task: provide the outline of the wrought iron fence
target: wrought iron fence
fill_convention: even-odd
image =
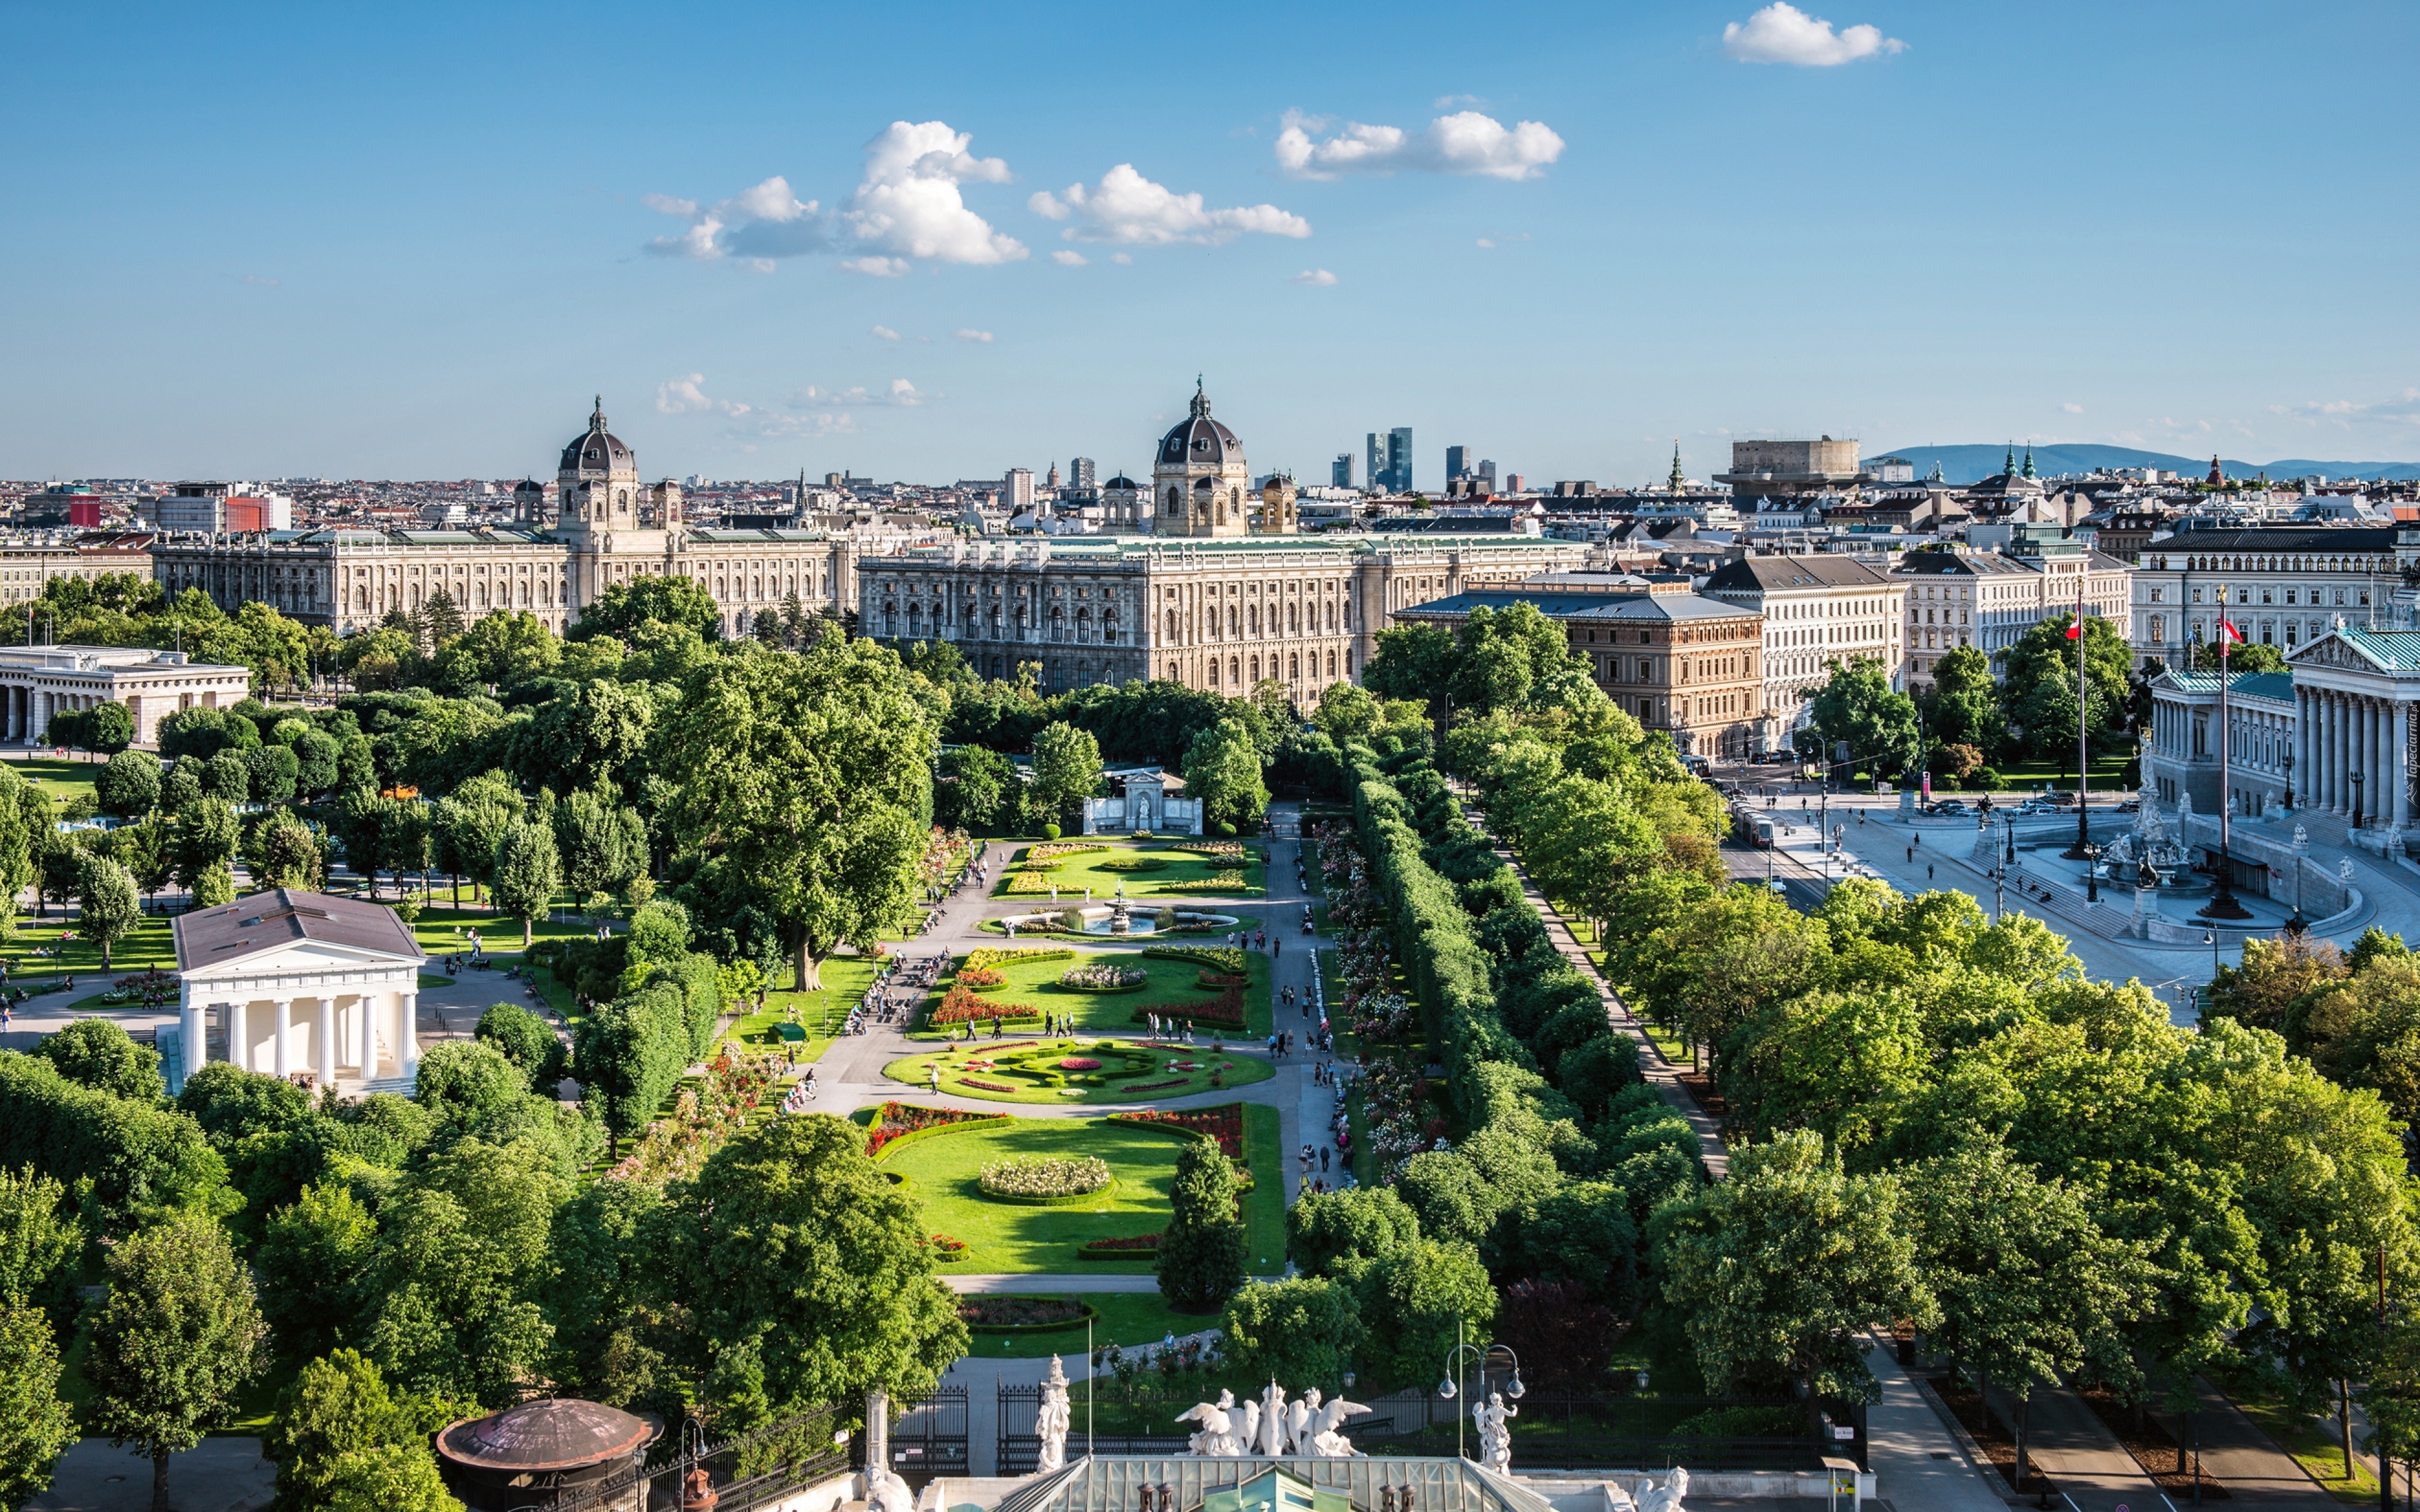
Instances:
[[[554,1512],[591,1512],[607,1507],[678,1505],[684,1489],[701,1473],[717,1493],[719,1512],[746,1512],[777,1503],[791,1492],[851,1469],[851,1435],[836,1410],[823,1407],[717,1443],[708,1443],[703,1427],[693,1419],[658,1439],[640,1464],[541,1504]],[[539,1503],[519,1512],[535,1512]]]

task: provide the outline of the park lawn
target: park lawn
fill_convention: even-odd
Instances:
[[[74,920],[63,918],[54,910],[48,919],[20,916],[15,922],[14,938],[0,949],[10,962],[9,980],[13,985],[54,979],[63,972],[76,977],[125,976],[154,968],[173,971],[176,966],[171,918],[162,915],[145,914],[113,948],[111,964],[104,970],[100,947],[84,938]],[[39,957],[32,953],[38,947],[52,952]],[[62,940],[63,933],[77,933],[76,939]]]
[[[2335,1417],[2315,1418],[2291,1408],[2245,1380],[2225,1383],[2227,1395],[2245,1414],[2334,1498],[2350,1504],[2376,1506],[2380,1498],[2373,1456],[2360,1452],[2361,1429],[2356,1427],[2351,1479],[2345,1478],[2345,1458]]]
[[[797,1046],[800,1062],[817,1061],[830,1044],[836,1029],[868,992],[877,966],[873,957],[830,957],[820,964],[818,974],[825,986],[818,992],[776,990],[766,993],[764,1009],[744,1013],[724,1031],[724,1041],[739,1042],[751,1049],[781,1051],[785,1047],[777,1027],[790,1019],[793,1009],[809,1036]]]
[[[80,796],[94,793],[95,779],[103,763],[77,758],[61,758],[43,756],[27,759],[7,758],[11,769],[33,781],[62,807]]]
[[[521,949],[520,921],[489,909],[467,904],[458,909],[449,903],[432,902],[425,905],[411,928],[416,941],[425,951],[438,955],[468,950],[467,930],[477,929],[489,954],[519,954]],[[559,919],[544,917],[534,921],[532,942],[591,937],[594,928],[574,916]],[[379,901],[391,903],[396,897],[389,887]]]
[[[1069,1015],[1077,1032],[1096,1035],[1143,1033],[1145,1026],[1135,1020],[1136,1011],[1174,1009],[1217,999],[1218,991],[1200,985],[1200,973],[1208,968],[1197,962],[1147,956],[1138,949],[1078,949],[1073,957],[1008,962],[1000,967],[1007,980],[980,995],[1003,1007],[1024,1006],[1034,1012]],[[1249,983],[1245,990],[1246,1023],[1234,1037],[1264,1040],[1273,1027],[1270,1015],[1270,959],[1260,951],[1246,951]],[[1135,992],[1097,993],[1059,986],[1059,977],[1075,967],[1113,961],[1117,965],[1144,968],[1150,980]],[[944,978],[927,996],[920,1011],[920,1028],[913,1038],[933,1038],[941,1032],[921,1026],[921,1012],[939,1006],[953,979]],[[1224,936],[1202,938],[1196,943],[1222,945]],[[1034,949],[1050,950],[1074,948],[1044,943]]]
[[[971,1248],[967,1257],[946,1268],[971,1273],[1139,1273],[1152,1271],[1151,1256],[1140,1253],[1133,1259],[1086,1260],[1077,1251],[1085,1242],[1162,1231],[1171,1220],[1170,1190],[1183,1138],[1108,1119],[1021,1119],[892,1145],[877,1162],[882,1170],[908,1178],[907,1191],[920,1205],[924,1230],[960,1240]],[[1097,1156],[1110,1166],[1116,1184],[1090,1202],[1077,1206],[1043,1207],[995,1201],[980,1196],[977,1183],[982,1165],[1020,1154],[1060,1158]]]
[[[1082,903],[1088,887],[1094,903],[1112,899],[1122,883],[1128,898],[1249,897],[1264,893],[1265,851],[1261,846],[1246,842],[1240,866],[1178,848],[1184,841],[1115,842],[1095,839],[1076,843],[1103,843],[1106,849],[1063,856],[1045,879],[1058,887],[1058,903]],[[1002,868],[993,896],[1046,905],[1053,902],[1047,887],[1036,891],[1010,891],[1032,847],[1020,846],[1014,853],[1011,865]],[[1209,891],[1190,888],[1183,885],[1208,881],[1223,872],[1241,871],[1243,885]],[[1104,864],[1140,858],[1166,863],[1158,870],[1123,872]]]
[[[1094,1347],[1138,1348],[1157,1343],[1170,1335],[1186,1335],[1202,1328],[1202,1317],[1175,1312],[1156,1291],[1058,1294],[1092,1306],[1098,1315],[1090,1335]],[[1082,1432],[1084,1396],[1082,1362],[1086,1357],[1087,1330],[1081,1322],[1071,1327],[1029,1333],[1001,1334],[971,1333],[970,1357],[1000,1359],[1040,1358],[1055,1354],[1066,1357],[1069,1375],[1078,1382],[1071,1393],[1077,1436]],[[963,1269],[963,1264],[943,1269]]]
[[[944,1050],[901,1057],[884,1066],[884,1075],[908,1086],[926,1088],[932,1066],[940,1067],[940,1089],[947,1095],[994,1102],[1079,1105],[1150,1103],[1245,1086],[1274,1075],[1270,1063],[1233,1049],[1218,1055],[1204,1049],[1172,1049],[1149,1057],[1155,1069],[1094,1087],[1034,1085],[1015,1074],[991,1070],[987,1062],[1001,1051],[1047,1045],[1052,1053],[1030,1058],[1044,1068],[1062,1058],[1102,1057],[1110,1072],[1116,1072],[1115,1050],[1101,1050],[1104,1041],[1090,1038],[1047,1040],[1013,1036],[997,1042],[985,1037]],[[1179,1063],[1196,1066],[1190,1072],[1170,1069]]]
[[[1282,1127],[1280,1110],[1274,1106],[1248,1103],[1244,1107],[1246,1121],[1246,1165],[1252,1174],[1255,1187],[1243,1199],[1249,1241],[1247,1257],[1248,1271],[1254,1275],[1272,1276],[1285,1265],[1287,1237]]]

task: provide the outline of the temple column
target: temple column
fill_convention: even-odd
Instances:
[[[2379,810],[2378,796],[2384,775],[2378,760],[2381,723],[2376,701],[2364,697],[2359,702],[2360,732],[2359,759],[2365,778],[2360,801],[2364,825],[2372,823]]]
[[[337,1066],[335,999],[333,995],[322,995],[317,1000],[318,1010],[314,1047],[318,1084],[322,1089],[331,1088],[335,1085]]]
[[[356,1000],[357,1027],[359,1038],[359,1069],[362,1079],[366,1082],[376,1078],[378,1062],[374,1002],[368,995],[360,995]]]
[[[247,1004],[240,999],[226,1004],[225,1016],[229,1052],[229,1061],[244,1071],[251,1071],[248,1041]]]
[[[2409,720],[2411,704],[2398,702],[2391,705],[2390,735],[2391,748],[2390,768],[2394,782],[2392,808],[2392,823],[2398,827],[2408,825],[2411,820],[2411,788]]]
[[[2322,692],[2321,697],[2321,726],[2323,733],[2322,770],[2325,780],[2324,806],[2330,812],[2337,811],[2342,800],[2340,706],[2334,692]]]
[[[402,1047],[402,1073],[408,1080],[415,1077],[420,1053],[416,1038],[416,990],[399,990],[396,995],[399,1019],[399,1041]]]
[[[171,1090],[180,1090],[183,1081],[190,1078],[207,1059],[206,1032],[206,1006],[194,998],[189,985],[185,991],[179,1015],[180,1038],[178,1086]]]
[[[270,1009],[273,1015],[272,1035],[274,1073],[281,1079],[287,1079],[293,1072],[290,1025],[292,1003],[287,999],[271,999]]]

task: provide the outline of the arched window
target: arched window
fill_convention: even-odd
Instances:
[[[1299,655],[1291,655],[1288,659],[1289,671],[1289,681],[1299,682],[1301,675]]]
[[[1250,658],[1250,670],[1252,681],[1256,684],[1261,680],[1260,658],[1257,655]]]
[[[1171,644],[1176,641],[1178,635],[1178,612],[1172,609],[1166,611],[1166,638]]]
[[[1173,682],[1181,680],[1178,665],[1172,661],[1167,665],[1167,679]],[[994,675],[996,679],[1000,674],[1000,669],[999,658],[995,658],[994,669]],[[1173,490],[1171,490],[1171,502],[1173,499]]]

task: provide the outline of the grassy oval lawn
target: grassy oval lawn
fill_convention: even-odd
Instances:
[[[920,1205],[924,1231],[956,1238],[970,1246],[965,1259],[939,1268],[944,1273],[1149,1273],[1152,1257],[1139,1252],[1133,1259],[1084,1259],[1077,1252],[1087,1242],[1163,1231],[1171,1217],[1170,1191],[1183,1139],[1109,1119],[1019,1119],[893,1144],[877,1159],[878,1169],[908,1178],[907,1190]],[[1069,1206],[1032,1206],[989,1199],[980,1195],[979,1174],[983,1165],[1017,1156],[1103,1159],[1110,1168],[1115,1184],[1094,1201]],[[1285,1216],[1278,1109],[1247,1104],[1247,1150],[1255,1188],[1242,1202],[1250,1240],[1246,1265],[1256,1274],[1271,1273],[1284,1263]]]
[[[982,1039],[946,1050],[906,1057],[885,1065],[885,1075],[919,1088],[929,1086],[929,1067],[939,1066],[943,1093],[987,1101],[1078,1104],[1150,1102],[1216,1090],[1211,1074],[1223,1066],[1223,1087],[1231,1088],[1267,1079],[1274,1072],[1267,1060],[1251,1056],[1209,1051],[1206,1035],[1201,1045],[1145,1052],[1138,1041],[1016,1038],[996,1041]],[[1099,1069],[1062,1066],[1066,1060],[1097,1060]]]
[[[1018,847],[992,896],[1049,905],[1051,885],[1057,885],[1059,904],[1081,903],[1088,887],[1094,903],[1109,902],[1122,884],[1129,899],[1165,899],[1181,905],[1187,897],[1227,898],[1260,896],[1264,890],[1264,856],[1258,844],[1242,842],[1240,857],[1220,857],[1181,848],[1187,841],[1110,842],[1105,838],[1071,838],[1057,844],[1100,844],[1105,848],[1057,856],[1047,870],[1028,870],[1032,845]]]

